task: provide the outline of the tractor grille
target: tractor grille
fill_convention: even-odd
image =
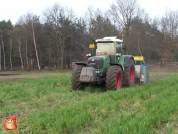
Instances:
[[[88,64],[96,69],[100,69],[103,68],[104,60],[102,57],[90,57],[88,60]]]

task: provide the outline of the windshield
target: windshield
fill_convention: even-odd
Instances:
[[[109,43],[103,42],[105,43],[97,43],[96,55],[98,56],[103,55],[114,55],[115,54],[114,43]]]

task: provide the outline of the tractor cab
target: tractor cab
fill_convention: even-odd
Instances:
[[[97,49],[96,50],[96,55],[114,55],[118,56],[119,55],[123,55],[124,53],[123,45],[123,41],[119,39],[118,40],[116,36],[113,37],[105,37],[102,39],[97,39],[96,42]]]
[[[101,39],[97,39],[94,44],[90,44],[89,47],[91,50],[92,48],[92,54],[89,55],[91,56],[102,56],[106,55],[119,56],[124,54],[125,46],[126,45],[124,45],[122,40],[116,38],[118,37],[114,36],[112,37],[105,37]]]

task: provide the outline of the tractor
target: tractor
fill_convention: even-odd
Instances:
[[[105,37],[101,39],[97,39],[93,43],[89,45],[90,50],[91,48],[91,53],[87,54],[88,59],[87,63],[77,62],[75,68],[73,68],[72,73],[71,79],[72,87],[73,90],[83,90],[86,86],[94,84],[100,85],[104,85],[105,86],[107,90],[114,90],[118,89],[122,87],[129,87],[135,84],[135,70],[134,57],[131,55],[124,55],[126,47],[122,40],[121,39],[117,39],[117,36],[112,36],[110,37]]]

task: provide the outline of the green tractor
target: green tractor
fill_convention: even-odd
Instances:
[[[88,58],[88,63],[75,63],[76,65],[72,72],[71,80],[72,84],[72,89],[75,90],[82,90],[87,86],[92,84],[105,85],[107,90],[115,90],[122,87],[127,87],[131,86],[135,84],[135,68],[134,59],[132,55],[124,55],[125,48],[125,44],[123,44],[123,40],[117,39],[116,35],[113,37],[105,37],[101,39],[97,39],[94,43],[95,44],[90,44],[89,47],[92,51],[92,54],[87,54]]]

